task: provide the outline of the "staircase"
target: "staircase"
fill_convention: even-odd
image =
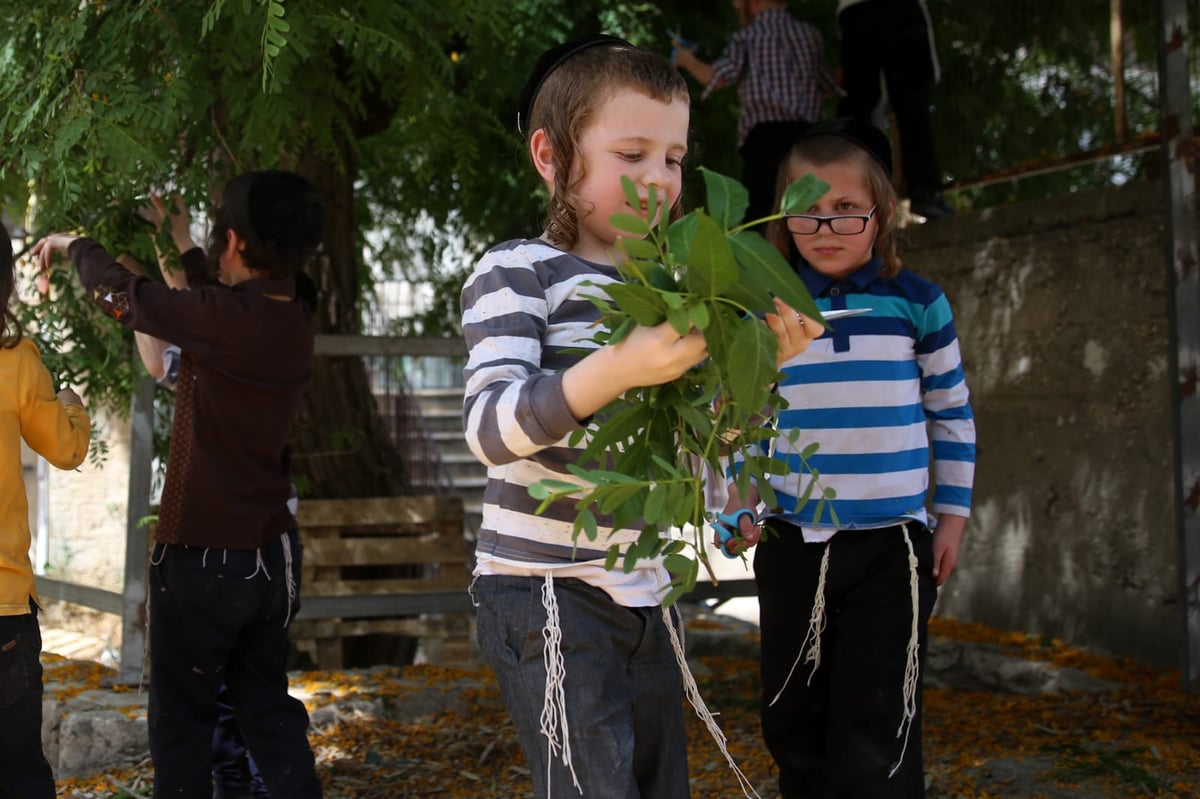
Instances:
[[[467,448],[462,423],[463,388],[453,388],[431,388],[413,389],[412,394],[420,406],[425,427],[441,459],[444,470],[448,475],[455,495],[462,497],[465,511],[465,533],[472,540],[480,527],[483,495],[487,480],[487,470]]]

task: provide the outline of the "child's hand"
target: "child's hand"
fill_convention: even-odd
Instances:
[[[658,385],[674,380],[708,356],[703,332],[693,329],[681,337],[668,321],[652,327],[637,326],[629,336],[613,347],[618,357],[617,362],[624,373],[620,382],[627,388]]]
[[[713,544],[719,548],[723,548],[725,553],[729,556],[737,556],[754,546],[759,542],[761,535],[761,524],[758,520],[753,507],[746,507],[738,497],[731,497],[725,506],[723,513],[728,516],[735,516],[738,520],[738,529],[731,531],[735,534],[726,540],[723,545],[720,534],[714,534]]]
[[[585,419],[628,390],[639,387],[659,385],[674,380],[708,356],[703,334],[695,329],[681,337],[668,322],[651,327],[638,326],[620,343],[600,348],[566,370],[563,376],[562,391],[568,408],[576,419]]]
[[[764,318],[768,326],[777,337],[778,341],[777,366],[780,367],[790,359],[804,352],[812,341],[822,335],[825,329],[821,322],[798,313],[780,299],[774,299],[778,313],[767,313]]]
[[[83,403],[78,394],[69,388],[64,388],[57,392],[57,396],[60,402],[64,405],[74,405],[82,407]]]
[[[944,513],[939,515],[933,535],[933,576],[939,586],[944,585],[949,578],[957,563],[966,521],[966,517]]]
[[[34,258],[39,268],[39,275],[37,279],[38,291],[44,295],[49,292],[49,273],[53,264],[54,255],[66,256],[69,246],[79,237],[68,234],[51,234],[38,241],[33,247],[30,252],[31,257]]]
[[[191,239],[189,210],[181,195],[177,193],[171,196],[171,208],[166,199],[156,194],[149,195],[149,205],[138,209],[137,215],[160,230],[163,223],[167,222],[170,235],[181,252],[195,246]]]

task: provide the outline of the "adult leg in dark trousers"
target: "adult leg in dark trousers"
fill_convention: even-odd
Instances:
[[[751,130],[739,151],[743,165],[742,182],[749,192],[749,204],[744,221],[749,222],[763,218],[773,212],[780,165],[798,137],[811,123],[803,120],[760,123]]]
[[[211,744],[217,717],[216,694],[223,680],[228,686],[240,729],[272,795],[297,799],[314,799],[322,796],[307,738],[308,716],[302,704],[287,694],[286,656],[289,603],[283,542],[279,538],[255,551],[224,551],[157,545],[152,555],[150,611],[151,667],[149,730],[155,773],[155,799],[211,799],[212,793]],[[297,539],[293,533],[288,537],[294,550]]]
[[[942,217],[954,213],[941,198],[942,176],[936,155],[931,111],[935,79],[934,60],[927,20],[917,0],[869,0],[847,7],[839,16],[842,38],[843,84],[846,94],[839,103],[839,114],[870,122],[882,98],[881,78],[886,81],[888,100],[895,118],[900,140],[902,172],[914,211],[925,216]]]
[[[41,642],[36,605],[31,601],[29,614],[0,617],[0,796],[4,799],[55,799],[55,786],[51,768],[42,750],[41,741],[43,694],[42,685]]]
[[[764,739],[779,768],[779,786],[782,799],[919,799],[924,796],[920,693],[910,735],[897,737],[903,711],[904,675],[912,618],[908,550],[899,527],[838,533],[829,544],[805,544],[799,529],[789,525],[759,543],[754,562],[760,605],[763,700],[762,720]],[[825,546],[831,549],[824,589],[826,628],[821,640],[820,665],[810,680],[813,664],[801,662],[788,679],[805,636],[815,595],[801,595],[816,586]],[[918,561],[919,608],[922,633],[936,597],[936,585],[932,577],[932,535],[919,524],[908,524]],[[919,636],[919,659],[923,667],[926,638]],[[887,776],[904,752],[902,765],[893,777]]]

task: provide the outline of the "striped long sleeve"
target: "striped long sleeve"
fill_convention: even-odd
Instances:
[[[473,453],[489,468],[477,548],[481,554],[515,563],[548,565],[602,559],[605,546],[636,541],[636,531],[613,531],[601,517],[594,547],[581,537],[577,549],[571,540],[575,511],[573,501],[556,503],[538,515],[538,501],[528,495],[528,486],[542,479],[579,482],[566,468],[577,460],[586,442],[571,443],[570,438],[581,426],[568,409],[562,390],[562,373],[598,345],[591,341],[600,312],[587,297],[603,294],[603,286],[621,279],[614,267],[584,261],[538,240],[515,240],[496,246],[482,257],[462,290],[463,330],[468,347],[463,417],[466,439]]]

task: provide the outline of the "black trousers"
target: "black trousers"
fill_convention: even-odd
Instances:
[[[917,712],[906,740],[896,735],[903,715],[903,687],[913,613],[907,547],[900,527],[839,532],[828,544],[805,544],[799,528],[777,524],[760,542],[753,560],[760,604],[763,736],[778,767],[782,799],[918,799],[924,796],[919,677],[916,699]],[[907,525],[918,562],[918,642],[922,671],[927,637],[927,622],[938,592],[932,574],[932,534],[920,524]],[[808,628],[825,547],[830,550],[824,591],[826,626],[820,642],[820,666],[813,674],[812,663],[800,663],[788,680]],[[888,776],[903,751],[903,760],[895,776]]]
[[[838,116],[852,116],[870,123],[881,98],[881,76],[886,82],[888,101],[894,114],[899,135],[903,176],[910,196],[926,196],[939,190],[943,180],[936,156],[931,110],[935,77],[927,20],[917,0],[867,0],[848,7],[838,15],[842,45],[843,87],[847,94],[839,103]]]
[[[290,532],[291,563],[287,565],[283,543],[279,538],[255,551],[220,550],[158,544],[153,550],[150,577],[150,639],[151,659],[148,719],[151,752],[155,770],[154,799],[212,799],[212,742],[218,716],[217,689],[226,684],[240,730],[272,796],[309,799],[323,796],[307,738],[308,716],[303,704],[289,696],[286,668],[289,603],[286,574],[289,565],[299,586],[299,536]]]
[[[55,786],[51,768],[43,753],[41,736],[43,697],[42,668],[40,661],[41,643],[36,604],[30,601],[30,613],[12,616],[0,616],[0,796],[4,799],[55,799]]]
[[[811,122],[801,120],[760,123],[750,130],[744,143],[739,149],[743,165],[742,182],[749,192],[749,205],[744,221],[748,222],[756,220],[773,213],[774,209],[780,167],[800,133],[810,126]],[[757,226],[758,231],[762,232],[762,226]]]

